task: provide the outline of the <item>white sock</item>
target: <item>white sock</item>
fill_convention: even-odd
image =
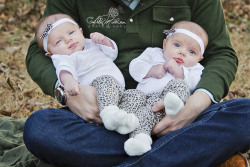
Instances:
[[[150,136],[144,133],[140,133],[136,135],[134,136],[136,137],[128,139],[124,144],[124,148],[127,154],[131,156],[143,155],[141,154],[145,153],[151,149],[152,140]]]
[[[100,113],[100,116],[102,119],[104,125],[106,129],[111,130],[115,130],[119,125],[119,121],[116,117],[117,113],[119,112],[119,108],[116,106],[109,106],[105,107]]]
[[[184,104],[180,98],[175,94],[171,92],[168,92],[165,97],[164,99],[165,111],[168,116],[173,116],[177,114],[177,113],[183,109],[184,105]]]
[[[133,114],[132,113],[128,113],[125,111],[120,109],[116,106],[107,106],[101,111],[100,116],[102,119],[104,126],[109,130],[114,130],[121,134],[127,134],[131,132],[136,129],[139,125],[139,121],[137,117]]]
[[[121,134],[127,134],[133,131],[138,127],[139,127],[139,120],[134,114],[125,112],[126,111],[120,110],[125,113],[126,113],[126,115],[124,114],[125,115],[121,121],[120,119],[120,124],[116,129],[117,132]]]

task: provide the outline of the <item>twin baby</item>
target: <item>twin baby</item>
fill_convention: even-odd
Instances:
[[[188,21],[181,21],[174,24],[170,30],[165,30],[166,37],[163,41],[163,48],[149,47],[139,56],[131,61],[129,68],[130,75],[138,82],[137,88],[133,89],[125,90],[125,81],[121,72],[113,62],[116,58],[118,54],[118,49],[116,43],[112,40],[100,33],[96,32],[90,34],[90,39],[84,37],[82,29],[78,25],[70,16],[63,14],[53,14],[42,19],[38,24],[36,28],[36,39],[41,50],[45,51],[45,55],[51,58],[56,69],[59,84],[63,86],[66,93],[72,96],[78,95],[80,91],[79,84],[86,85],[90,85],[96,88],[97,94],[97,101],[103,123],[108,130],[114,130],[121,134],[129,134],[129,139],[125,142],[124,147],[127,154],[131,156],[140,155],[150,150],[152,142],[151,133],[152,129],[165,115],[172,116],[176,115],[184,106],[185,102],[200,80],[204,67],[198,62],[203,59],[203,55],[208,42],[208,37],[204,29],[195,23]],[[165,111],[156,112],[152,112],[152,106],[161,99],[164,99]]]

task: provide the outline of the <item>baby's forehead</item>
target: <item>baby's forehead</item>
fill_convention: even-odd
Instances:
[[[59,25],[53,29],[51,31],[49,35],[52,34],[58,34],[66,32],[70,30],[78,28],[77,26],[69,22],[65,22]]]
[[[171,40],[183,42],[185,42],[196,41],[194,39],[187,35],[182,33],[176,33],[172,35],[168,38]]]
[[[180,42],[183,41],[184,37],[183,39],[184,34],[177,33],[179,34],[174,34],[167,38],[168,41],[176,41]]]
[[[176,42],[180,44],[185,45],[189,47],[195,48],[199,48],[200,47],[198,42],[192,38],[184,34],[179,33],[175,33],[177,34],[174,34],[168,38],[169,40],[169,42]]]

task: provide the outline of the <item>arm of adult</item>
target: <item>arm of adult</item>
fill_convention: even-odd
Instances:
[[[57,79],[55,69],[51,60],[49,57],[46,57],[44,52],[41,52],[35,39],[30,44],[26,58],[26,64],[27,70],[32,79],[37,83],[44,93],[54,97],[54,90]],[[95,122],[100,123],[99,112],[95,98],[96,98],[95,93],[95,89],[91,87],[87,86],[80,86],[80,95],[68,98],[71,99],[67,103],[71,111],[80,116],[86,120],[91,120]],[[47,0],[46,8],[45,10],[44,17],[51,14],[58,13],[64,13],[70,15],[77,22],[79,22],[79,14],[77,10],[77,5],[76,1],[68,0]]]
[[[234,79],[237,70],[238,60],[234,50],[231,44],[229,34],[225,22],[221,1],[219,0],[208,1],[204,0],[195,1],[195,5],[190,5],[191,13],[192,15],[191,20],[197,23],[203,27],[206,31],[209,37],[209,42],[204,55],[204,59],[200,63],[205,67],[200,81],[196,87],[196,89],[204,89],[212,94],[211,98],[208,94],[203,92],[197,91],[188,99],[182,111],[172,118],[167,116],[158,123],[153,129],[152,133],[158,136],[161,136],[172,131],[179,129],[187,125],[192,123],[205,109],[211,105],[211,100],[214,102],[218,102],[228,93],[229,87]],[[163,102],[158,102],[153,108],[154,111],[158,111],[163,108]]]
[[[95,88],[91,86],[80,85],[80,94],[76,96],[71,96],[68,94],[67,93],[67,97],[69,97],[66,103],[67,105],[71,110],[73,112],[84,119],[86,121],[90,122],[94,122],[101,125],[102,121],[99,115],[99,109],[97,105],[97,101],[96,92]]]
[[[160,137],[168,133],[172,132],[192,123],[200,114],[201,112],[211,105],[212,102],[209,96],[205,93],[200,91],[196,91],[194,94],[189,97],[182,111],[181,111],[175,116],[168,116],[166,115],[160,122],[156,124],[152,132],[152,134],[156,135],[156,136]],[[165,108],[162,100],[161,100],[154,105],[152,109],[155,112],[162,110]]]

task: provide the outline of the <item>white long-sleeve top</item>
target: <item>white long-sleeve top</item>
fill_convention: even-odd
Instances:
[[[165,60],[163,56],[163,49],[159,48],[153,48],[149,47],[138,57],[132,60],[129,67],[129,71],[131,76],[138,82],[137,89],[141,90],[142,91],[146,94],[157,92],[162,92],[164,88],[170,80],[174,79],[175,77],[167,71],[164,76],[160,79],[151,77],[149,78],[144,79],[144,78],[147,74],[152,66],[159,64],[164,64]],[[190,92],[194,92],[193,91],[200,80],[202,74],[202,70],[205,68],[199,63],[198,62],[195,66],[191,67],[186,67],[182,66],[184,73],[184,80],[187,84],[189,86]]]
[[[81,85],[90,85],[94,79],[102,75],[110,75],[114,77],[124,88],[125,86],[125,81],[123,76],[121,72],[117,66],[113,62],[117,57],[118,53],[118,49],[116,43],[110,39],[115,48],[114,50],[110,47],[103,45],[93,43],[90,39],[86,39],[84,50],[76,52],[70,55],[61,55],[55,54],[51,56],[54,65],[56,69],[56,73],[60,84],[63,85],[59,78],[60,71],[65,70],[69,72],[73,75],[74,79],[78,81]]]

